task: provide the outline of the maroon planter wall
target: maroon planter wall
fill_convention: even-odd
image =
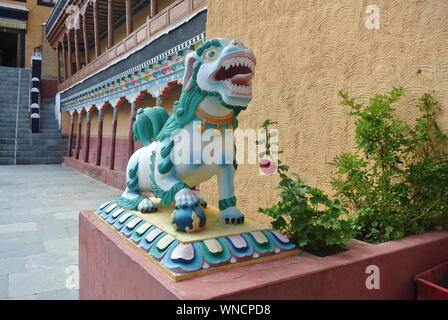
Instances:
[[[379,245],[371,245],[353,239],[348,246],[350,250],[331,257],[319,258],[305,253],[280,260],[235,268],[180,282],[174,282],[156,268],[148,258],[97,218],[93,211],[80,212],[80,254],[80,299],[274,299],[413,299],[417,296],[413,276],[448,259],[448,232],[440,233],[429,233]],[[365,269],[371,265],[379,266],[380,274],[380,290],[367,290],[365,283],[368,276]]]
[[[85,163],[82,159],[81,155],[79,161],[72,157],[64,157],[64,164],[81,172],[91,177],[116,188],[124,190],[125,186],[126,178],[125,171],[121,170],[111,170],[106,166],[96,166],[92,163]],[[116,195],[119,196],[119,194]]]
[[[103,138],[101,158],[101,166],[95,166],[96,155],[97,137],[90,137],[89,160],[88,164],[84,162],[84,156],[85,152],[84,143],[85,141],[84,136],[81,136],[81,146],[78,160],[73,157],[64,157],[64,164],[73,168],[102,182],[117,188],[125,190],[125,172],[128,160],[128,138],[116,139],[116,146],[115,170],[109,170],[111,141],[111,138]],[[135,142],[134,150],[138,150],[143,145],[139,142]],[[72,150],[72,154],[74,155],[76,145],[74,142]]]

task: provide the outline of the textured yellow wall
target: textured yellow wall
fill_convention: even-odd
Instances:
[[[37,5],[37,0],[27,0],[27,3],[22,2],[7,0],[1,0],[2,4],[3,3],[18,5],[27,7],[29,11],[28,14],[27,27],[25,41],[25,67],[28,68],[30,67],[30,61],[34,48],[40,46],[42,43],[42,29],[41,25],[46,21],[49,15],[53,8],[45,6]]]
[[[267,118],[278,121],[280,133],[280,146],[285,152],[281,159],[313,184],[332,193],[329,179],[334,170],[328,164],[337,153],[353,150],[354,121],[346,116],[346,110],[339,105],[338,90],[345,89],[365,101],[374,94],[388,90],[393,86],[404,86],[406,95],[399,104],[397,114],[404,119],[411,121],[417,114],[414,107],[418,99],[424,92],[435,90],[445,110],[448,102],[448,1],[444,0],[280,0],[209,0],[207,26],[207,37],[239,38],[256,53],[258,63],[254,84],[254,98],[247,111],[243,112],[240,117],[241,128],[257,128]],[[256,211],[258,207],[272,205],[277,199],[273,190],[278,181],[276,177],[259,176],[257,167],[253,165],[242,165],[236,175],[236,192],[240,208],[250,217],[263,221],[268,220]],[[368,30],[365,25],[366,7],[371,4],[377,5],[381,11],[380,30]],[[214,180],[201,186],[201,193],[208,200],[218,200],[216,184]],[[448,111],[441,116],[444,127],[448,127]]]
[[[42,32],[41,36],[42,40],[42,79],[58,79],[58,55],[56,50],[51,47],[47,39],[45,33],[45,29],[42,25]]]

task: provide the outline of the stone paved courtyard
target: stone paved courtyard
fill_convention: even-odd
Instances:
[[[94,209],[102,203],[119,195],[120,191],[64,166],[58,165],[35,165],[31,166],[0,166],[0,299],[78,299],[78,290],[66,288],[76,284],[75,278],[77,274],[78,256],[78,214],[80,210]]]

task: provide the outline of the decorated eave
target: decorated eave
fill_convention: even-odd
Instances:
[[[70,1],[68,0],[58,0],[48,18],[46,24],[46,35],[48,36],[53,29],[56,24],[57,20],[59,19],[61,15],[65,14],[65,10]]]
[[[21,5],[12,4],[4,3],[0,3],[0,28],[6,28],[22,30],[27,30],[27,22],[29,10],[25,7]]]
[[[175,82],[181,83],[183,77],[185,58],[188,53],[195,51],[200,44],[205,40],[205,32],[143,63],[87,89],[79,92],[62,100],[61,105],[67,111],[79,110],[85,108],[87,111],[93,104],[99,108],[108,101],[134,95],[143,91],[147,91],[154,97],[160,97],[169,84]]]

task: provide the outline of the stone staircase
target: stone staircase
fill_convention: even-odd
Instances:
[[[66,151],[67,139],[62,139],[57,121],[54,114],[54,99],[42,99],[40,109],[40,133],[30,133],[29,110],[29,96],[31,71],[27,69],[0,67],[0,74],[3,79],[0,84],[0,165],[29,164],[57,164],[62,163]]]

